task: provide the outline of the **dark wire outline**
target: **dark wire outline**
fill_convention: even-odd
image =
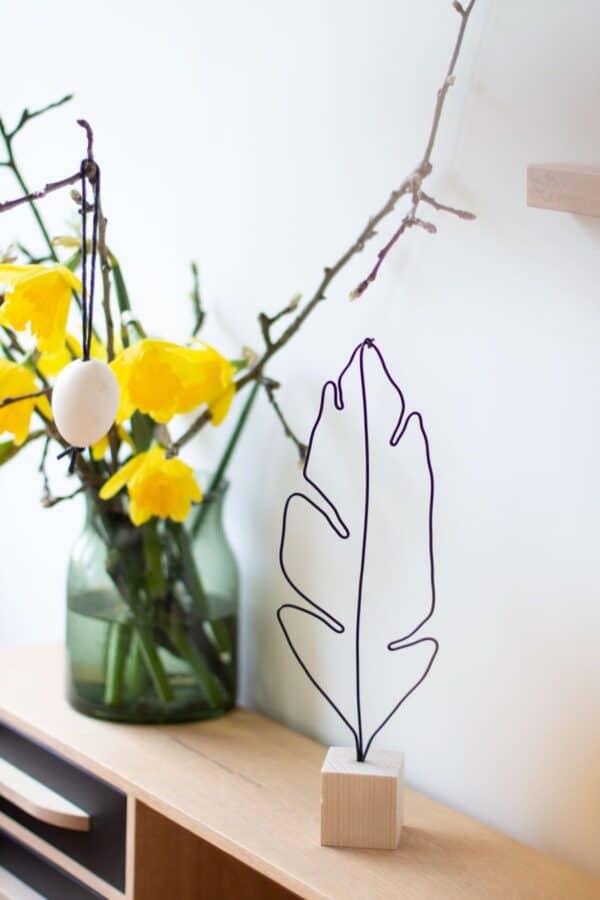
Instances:
[[[426,637],[410,640],[434,614],[436,604],[435,569],[433,542],[433,519],[435,484],[429,441],[421,413],[413,410],[404,420],[406,406],[403,393],[393,378],[379,349],[372,338],[367,338],[356,347],[336,381],[329,380],[323,385],[318,413],[311,431],[302,477],[316,492],[326,504],[325,510],[304,493],[297,491],[288,496],[284,506],[279,553],[279,563],[285,579],[292,589],[317,612],[292,603],[286,603],[277,608],[277,619],[292,653],[312,684],[334,710],[352,734],[355,742],[357,762],[365,761],[373,741],[406,700],[428,676],[439,649],[439,643],[435,638]],[[415,628],[403,636],[388,643],[386,649],[392,652],[427,643],[433,644],[433,651],[423,674],[401,698],[370,736],[365,745],[363,736],[360,667],[360,633],[369,518],[370,490],[370,456],[368,411],[364,361],[365,350],[375,351],[386,377],[398,396],[400,404],[400,414],[389,441],[390,446],[396,447],[404,435],[411,420],[416,417],[423,438],[429,479],[428,543],[431,602],[428,611]],[[354,363],[357,354],[361,355],[359,362],[362,404],[365,471],[365,496],[356,616],[355,655],[355,684],[357,723],[358,728],[354,727],[335,702],[314,677],[295,648],[283,619],[285,609],[293,609],[318,620],[336,634],[343,634],[346,629],[343,624],[304,593],[295,583],[287,571],[284,560],[284,553],[290,504],[297,498],[307,503],[324,518],[339,538],[345,540],[350,537],[350,532],[335,505],[309,474],[309,469],[314,439],[323,416],[328,388],[332,389],[335,409],[344,410],[343,378]]]

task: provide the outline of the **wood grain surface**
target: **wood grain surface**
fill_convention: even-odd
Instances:
[[[194,835],[299,896],[309,898],[436,900],[599,900],[600,880],[513,840],[417,792],[406,789],[404,800],[405,823],[399,848],[393,851],[320,847],[320,771],[326,748],[250,710],[239,709],[220,719],[198,724],[154,727],[121,725],[90,720],[72,710],[63,698],[63,649],[59,645],[5,650],[0,653],[0,715],[7,722],[111,782]]]

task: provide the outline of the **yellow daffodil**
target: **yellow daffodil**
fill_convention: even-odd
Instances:
[[[233,378],[235,367],[212,347],[203,344],[190,348],[160,340],[144,339],[118,355],[111,365],[121,388],[121,403],[116,421],[121,422],[128,418],[137,410],[149,415],[158,423],[166,423],[176,414],[187,413],[202,404],[207,404],[210,410],[213,424],[219,425],[227,414],[235,392]]]
[[[54,352],[45,352],[40,354],[37,363],[38,370],[47,378],[52,378],[59,374],[62,369],[74,359],[82,358],[82,348],[78,339],[68,332],[63,346]],[[107,353],[105,344],[93,335],[91,345],[91,357],[106,361]]]
[[[0,306],[0,323],[22,332],[29,325],[36,338],[38,349],[42,352],[54,353],[64,346],[67,321],[72,291],[81,289],[81,282],[69,269],[62,265],[58,264],[54,266],[34,265],[21,266],[13,265],[0,265],[0,284],[7,287],[3,302]]]
[[[103,500],[108,500],[117,494],[123,487],[127,486],[130,500],[129,515],[134,525],[139,526],[155,516],[172,519],[178,522],[183,522],[189,514],[192,501],[199,502],[202,498],[201,491],[191,468],[180,459],[166,459],[164,450],[160,447],[154,447],[148,451],[137,454],[130,460],[103,485],[98,496]]]
[[[23,444],[28,435],[32,413],[37,405],[46,415],[50,415],[50,408],[46,397],[39,397],[12,403],[0,409],[0,433],[5,432],[11,433],[17,446]],[[0,359],[0,403],[5,399],[33,393],[38,390],[34,375],[31,371],[23,366],[5,359]]]

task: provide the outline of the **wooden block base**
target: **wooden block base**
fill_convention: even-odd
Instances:
[[[326,846],[353,847],[384,849],[395,849],[398,845],[403,819],[402,795],[403,789],[403,754],[383,751],[372,751],[366,762],[357,762],[354,748],[342,747],[330,747],[321,770],[321,845]]]

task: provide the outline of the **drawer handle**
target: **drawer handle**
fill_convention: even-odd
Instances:
[[[79,831],[90,831],[90,815],[26,773],[0,758],[0,795],[24,811],[38,820],[61,828]]]

